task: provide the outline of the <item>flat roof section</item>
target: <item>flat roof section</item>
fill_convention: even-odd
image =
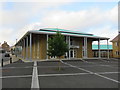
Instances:
[[[84,37],[93,38],[94,40],[95,41],[99,39],[102,40],[107,40],[110,38],[104,37],[96,36],[92,34],[84,33],[77,31],[72,31],[63,29],[53,28],[42,28],[44,29],[35,30],[31,30],[26,33],[17,43],[19,43],[19,41],[31,33],[38,34],[45,34],[52,35],[56,34],[57,31],[60,31],[62,35],[70,36],[79,37]],[[16,45],[16,44],[15,43],[15,45]]]
[[[42,31],[54,32],[58,31],[62,33],[69,33],[74,34],[87,35],[93,36],[93,34],[90,34],[77,31],[73,31],[64,29],[54,28],[44,28],[39,30]]]
[[[101,40],[110,39],[106,37],[104,37],[96,36],[92,34],[84,33],[77,31],[72,31],[63,29],[53,28],[42,28],[44,29],[36,30],[32,30],[28,32],[32,33],[36,33],[47,34],[54,34],[58,31],[60,31],[63,35],[74,36],[79,37],[83,37],[96,38],[98,39],[99,37]]]

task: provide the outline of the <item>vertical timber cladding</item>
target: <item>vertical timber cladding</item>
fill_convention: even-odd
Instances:
[[[35,38],[33,33],[32,36],[32,58],[35,59]]]
[[[74,37],[74,41],[77,43],[75,44],[79,46],[79,48],[75,48],[76,52],[76,58],[82,58],[82,42],[83,38],[79,37]]]
[[[33,54],[32,52],[32,58],[35,59],[36,59],[36,52],[37,54],[36,49],[36,34],[32,34],[32,50]]]
[[[41,51],[40,46],[40,35],[38,34],[33,34],[32,37],[32,50],[33,54],[32,52],[32,58],[35,59],[40,59],[40,49]]]
[[[87,52],[88,58],[92,58],[93,57],[92,46],[92,40],[94,39],[88,38],[87,41]]]
[[[24,58],[24,41],[23,39],[21,45],[22,43],[22,58]]]
[[[46,45],[47,47],[47,39],[46,35],[42,34],[40,34],[40,59],[46,59],[47,50]]]
[[[24,38],[23,43],[24,44],[23,47],[23,56],[25,60],[26,57],[26,38]]]
[[[32,52],[32,58],[35,59],[46,59],[46,44],[47,46],[46,39],[46,35],[42,34],[32,34],[32,41],[33,39],[32,44],[32,50],[33,54]]]
[[[116,57],[116,53],[117,47],[115,46],[115,42],[113,42],[113,57]]]
[[[28,46],[27,51],[28,49],[27,58],[30,58],[30,35],[28,35]]]
[[[34,59],[36,59],[36,52],[37,54],[36,49],[37,51],[36,45],[37,37],[36,39],[36,35],[35,33],[33,37],[34,39],[34,49],[33,47],[34,51]]]

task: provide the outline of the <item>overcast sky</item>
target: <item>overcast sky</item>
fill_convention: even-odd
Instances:
[[[19,2],[23,0],[16,2],[13,0],[11,1],[7,0],[3,0],[3,2],[0,2],[0,22],[1,20],[0,27],[0,43],[2,43],[5,41],[7,41],[9,45],[14,45],[17,38],[18,40],[29,30],[36,30],[42,28],[58,28],[72,30],[88,33],[91,33],[97,35],[97,36],[108,37],[110,38],[110,40],[114,38],[118,33],[118,2],[115,2],[115,0],[108,0],[112,2],[110,2],[103,0],[96,2],[91,2],[87,0],[83,2],[81,1],[69,0],[63,1],[65,0],[50,0],[53,2],[49,2],[49,0],[44,0],[44,2],[40,0],[38,1],[40,2],[32,2],[32,0],[24,2]]]

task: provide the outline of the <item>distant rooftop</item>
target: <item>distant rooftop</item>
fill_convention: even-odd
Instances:
[[[107,49],[107,45],[100,45],[100,49],[102,50],[106,50]],[[92,45],[92,49],[94,50],[98,49],[98,45]],[[111,44],[110,46],[109,44],[109,49],[113,49]]]

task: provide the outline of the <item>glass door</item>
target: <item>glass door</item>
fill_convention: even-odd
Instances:
[[[70,58],[74,58],[74,50],[70,50]]]

